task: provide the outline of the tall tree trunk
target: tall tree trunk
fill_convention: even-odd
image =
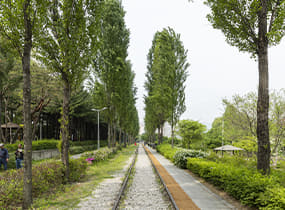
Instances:
[[[36,117],[36,116],[33,117],[33,121],[32,136],[32,140],[33,140],[37,139],[34,137],[36,137],[37,125],[39,121],[39,116]]]
[[[108,148],[111,148],[111,126],[109,121],[108,126]]]
[[[263,174],[270,174],[270,150],[269,131],[268,122],[269,100],[269,92],[268,61],[268,40],[266,35],[267,33],[267,0],[261,0],[261,8],[258,15],[259,22],[258,23],[259,30],[258,35],[258,58],[259,80],[258,94],[257,111],[257,133],[258,143],[257,164],[257,168],[262,171]]]
[[[127,144],[126,146],[126,132],[124,132],[123,135],[124,146],[126,149]]]
[[[113,142],[112,140],[113,144],[112,142],[114,148],[116,145],[116,125],[114,122],[113,131]]]
[[[68,154],[69,148],[69,113],[70,93],[71,89],[70,86],[69,81],[67,77],[68,76],[64,74],[62,75],[64,87],[63,90],[63,106],[61,124],[61,138],[62,142],[61,147],[61,158],[63,163],[65,167],[65,174],[66,180],[69,180],[69,176],[70,172],[69,167],[69,152]]]
[[[3,139],[4,141],[4,138],[1,126],[2,124],[2,96],[3,98],[2,93],[0,93],[0,141],[1,143]]]
[[[121,145],[122,141],[121,143],[122,135],[122,129],[120,127],[119,136],[119,145]]]
[[[171,136],[172,138],[171,143],[173,149],[174,146],[174,129],[173,122],[172,120],[171,127]]]
[[[4,99],[5,103],[4,112],[4,123],[6,124],[5,128],[4,143],[6,143],[8,138],[8,129],[7,125],[8,121],[7,110],[8,104],[7,100]]]
[[[159,126],[158,133],[158,138],[157,136],[158,139],[157,140],[159,146],[161,139],[161,128]]]
[[[158,144],[161,144],[163,141],[163,122],[160,126],[159,131],[159,139]]]
[[[30,2],[31,1],[27,0],[23,2],[24,6],[23,9],[24,15],[25,33],[24,38],[25,40],[24,45],[24,49],[22,58],[23,76],[23,103],[24,127],[23,131],[24,135],[23,137],[24,143],[24,152],[25,156],[24,161],[23,196],[23,203],[22,208],[27,209],[31,206],[32,202],[32,136],[31,113],[31,92],[30,69],[30,60],[32,45],[32,25],[29,12]]]

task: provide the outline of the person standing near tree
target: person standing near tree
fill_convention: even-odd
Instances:
[[[22,164],[23,156],[22,144],[20,144],[19,143],[18,148],[15,153],[16,164],[16,168],[18,169],[22,168]]]
[[[4,170],[7,170],[7,164],[9,157],[8,151],[5,147],[4,149],[4,144],[2,143],[0,143],[0,169],[2,164],[4,165]]]

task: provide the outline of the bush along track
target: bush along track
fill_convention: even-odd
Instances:
[[[170,144],[162,144],[157,147],[158,151],[167,158],[171,160],[176,165],[181,168],[186,168],[212,184],[220,188],[239,201],[243,204],[252,207],[260,209],[285,209],[285,189],[282,176],[274,170],[272,176],[264,176],[257,171],[252,165],[254,163],[241,159],[243,160],[233,157],[226,157],[220,160],[214,158],[203,152],[187,150],[175,147],[173,149]]]
[[[63,185],[66,181],[64,178],[64,168],[63,164],[59,161],[53,160],[49,160],[33,166],[32,172],[33,170],[32,179],[33,189],[32,193],[34,198],[41,196],[44,193],[51,191],[55,188]],[[20,206],[22,202],[23,198],[22,194],[23,188],[23,169],[17,170],[10,170],[0,175],[0,204],[1,208],[8,209],[14,209]],[[78,181],[85,173],[87,166],[86,161],[80,160],[70,160],[70,177],[72,182]]]
[[[37,164],[33,166],[32,172],[33,194],[33,198],[38,198],[45,194],[53,193],[58,187],[64,189],[64,184],[66,184],[66,180],[64,178],[64,167],[61,161],[57,160],[47,160]],[[23,188],[23,169],[16,170],[12,169],[5,172],[1,173],[0,178],[0,209],[14,209],[20,206],[23,198],[22,194]],[[121,148],[117,147],[112,149],[104,148],[97,150],[92,153],[85,153],[82,158],[76,159],[70,159],[70,182],[76,182],[80,180],[86,174],[86,170],[88,165],[87,157],[94,159],[94,162],[99,162],[108,159]]]
[[[280,186],[277,181],[275,177],[271,176],[263,176],[257,171],[250,170],[244,167],[237,167],[229,164],[223,163],[218,163],[197,158],[189,158],[187,164],[187,168],[193,172],[213,184],[221,188],[235,198],[241,201],[243,204],[261,209],[285,209],[285,188]]]

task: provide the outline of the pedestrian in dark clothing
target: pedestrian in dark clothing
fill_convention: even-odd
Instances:
[[[23,158],[24,154],[23,156],[22,144],[19,144],[18,147],[17,151],[15,153],[16,164],[16,168],[18,169],[22,168],[22,162]]]
[[[4,165],[4,170],[7,170],[7,163],[9,159],[9,156],[8,151],[5,147],[4,149],[4,145],[2,142],[0,145],[0,169],[2,164]]]

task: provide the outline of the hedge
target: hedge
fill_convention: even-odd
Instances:
[[[38,197],[42,194],[53,189],[53,188],[58,187],[65,183],[64,176],[64,168],[63,164],[59,161],[53,160],[49,160],[33,166],[32,173],[33,187],[32,191],[34,197]],[[23,194],[23,169],[16,170],[10,170],[0,175],[0,207],[6,209],[10,208],[14,209],[15,207],[20,206],[23,200],[22,196]],[[85,173],[87,166],[87,162],[81,159],[76,160],[70,160],[70,181],[74,182],[79,180]]]
[[[241,166],[237,167],[232,164],[218,163],[197,158],[189,158],[187,164],[187,168],[196,174],[215,185],[221,188],[235,198],[239,200],[244,204],[262,209],[285,209],[285,188],[280,186],[276,177],[272,176],[264,176],[257,171],[254,171]]]
[[[56,149],[59,142],[59,140],[51,139],[46,139],[42,140],[32,141],[32,150],[41,150],[52,149]],[[97,140],[89,140],[87,141],[70,141],[70,147],[81,146],[95,146],[95,144],[97,149]],[[13,144],[5,144],[5,148],[7,148],[9,152],[17,150],[18,144],[25,144],[22,142],[17,142]],[[107,141],[101,141],[100,144],[101,147],[103,147],[107,145]]]
[[[173,157],[174,163],[177,166],[181,168],[186,169],[187,167],[187,159],[190,157],[205,158],[207,155],[207,153],[200,151],[196,150],[182,149],[181,149],[176,151]]]
[[[169,144],[163,143],[165,144],[161,144],[157,146],[157,151],[167,158],[168,159],[172,161],[173,163],[174,159],[173,158],[177,150],[179,150],[179,149],[175,147],[173,149],[172,146]]]
[[[122,147],[118,146],[114,148],[109,148],[105,147],[98,150],[97,150],[90,152],[86,152],[82,154],[83,159],[84,158],[87,158],[93,161],[93,162],[97,162],[102,161],[108,159],[111,155],[115,154],[118,150],[121,150],[121,148]]]

